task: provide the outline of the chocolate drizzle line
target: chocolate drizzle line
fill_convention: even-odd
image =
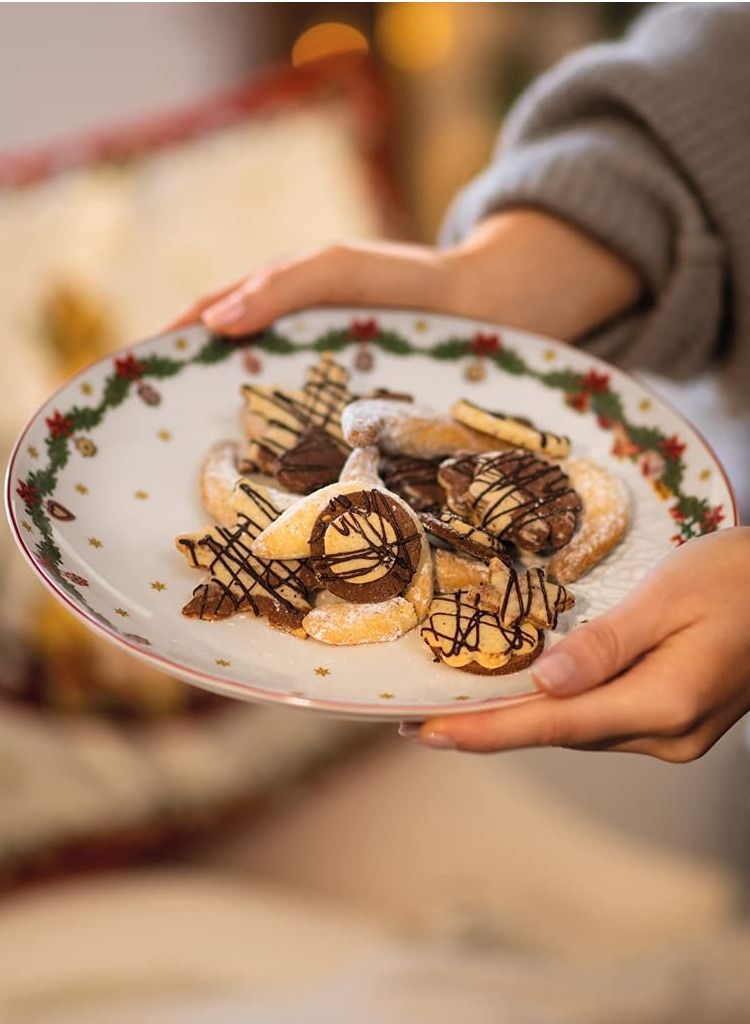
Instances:
[[[522,426],[536,435],[540,449],[544,450],[548,448],[551,442],[557,445],[570,445],[570,440],[567,436],[555,434],[551,432],[542,430],[535,425],[528,417],[514,416],[497,411],[486,409],[464,398],[463,403],[481,412],[486,413],[501,421]]]

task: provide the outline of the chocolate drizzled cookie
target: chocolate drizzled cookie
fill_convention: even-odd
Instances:
[[[310,535],[311,558],[309,564],[319,584],[337,596],[356,603],[381,602],[403,593],[413,578],[420,559],[422,541],[416,524],[409,513],[394,498],[374,488],[335,496],[317,517]]]
[[[448,460],[441,467],[439,478],[448,491],[448,500],[451,507],[463,509],[473,523],[494,536],[512,542],[520,549],[529,551],[558,550],[569,542],[577,526],[582,503],[560,466],[523,449],[512,449],[508,451]]]
[[[532,623],[504,623],[497,609],[487,603],[479,587],[435,595],[431,604],[427,619],[420,632],[423,640],[432,652],[435,661],[475,674],[496,675],[514,672],[526,667],[542,652],[545,634]]]
[[[337,363],[329,353],[324,353],[317,364],[308,371],[305,383],[300,392],[257,385],[245,385],[242,391],[251,414],[266,425],[262,433],[251,442],[246,458],[267,473],[273,474],[279,459],[296,448],[310,428],[317,427],[341,449],[343,457],[334,473],[334,459],[329,458],[331,476],[316,486],[322,486],[335,480],[349,450],[341,432],[341,413],[353,397],[348,389],[349,372]],[[293,456],[293,461],[298,463],[299,459]]]
[[[496,558],[489,565],[488,580],[478,586],[435,595],[429,609],[428,618],[421,631],[422,638],[433,653],[435,660],[463,670],[481,674],[500,674],[518,670],[528,665],[543,650],[544,636],[542,629],[556,629],[560,613],[574,606],[574,596],[562,586],[546,581],[543,569],[536,567],[521,574]]]
[[[316,425],[310,425],[303,432],[294,446],[277,457],[272,468],[273,474],[280,485],[295,494],[308,494],[338,479],[342,468],[347,458],[348,450],[344,443],[337,440],[321,427]]]
[[[453,549],[463,552],[487,563],[491,558],[499,558],[510,563],[509,556],[505,553],[502,541],[484,529],[476,526],[446,508],[438,513],[424,512],[419,514],[420,521],[428,533],[450,545]]]
[[[251,543],[280,513],[268,496],[266,489],[240,479],[231,499],[237,518],[232,527],[214,526],[202,532],[178,536],[176,546],[185,556],[192,567],[208,569],[211,575],[209,580],[195,588],[192,599],[181,609],[186,616],[204,619],[222,619],[241,611],[249,611],[258,616],[266,616],[272,625],[286,631],[299,631],[303,616],[310,610],[308,590],[314,582],[304,562],[289,560],[283,561],[259,559],[251,553]]]
[[[410,506],[418,512],[439,509],[445,501],[445,493],[437,478],[438,470],[443,460],[442,456],[429,459],[416,458],[404,455],[392,455],[382,458],[380,465],[380,473],[386,486],[406,500]]]

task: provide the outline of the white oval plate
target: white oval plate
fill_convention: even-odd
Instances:
[[[543,428],[572,437],[574,455],[595,458],[623,478],[632,498],[632,526],[624,543],[574,587],[577,607],[563,617],[557,636],[614,605],[660,556],[685,539],[737,521],[734,497],[722,468],[701,437],[681,417],[628,375],[585,353],[523,332],[456,318],[400,311],[319,309],[281,319],[271,330],[239,346],[212,338],[200,327],[155,338],[93,364],[58,390],[30,421],[13,450],[6,478],[6,507],[12,530],[29,564],[58,599],[93,629],[143,659],[191,683],[235,698],[282,704],[350,717],[397,720],[503,705],[534,694],[528,671],[506,676],[475,676],[433,663],[416,630],[394,643],[337,648],[284,635],[245,614],[216,623],[182,617],[180,610],[201,578],[174,549],[174,536],[207,524],[198,495],[198,469],[208,447],[217,440],[241,437],[239,385],[246,379],[296,388],[319,350],[332,349],[351,371],[354,393],[380,386],[407,391],[441,411],[460,397],[534,419]]]

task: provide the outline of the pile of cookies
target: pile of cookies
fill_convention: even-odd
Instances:
[[[177,547],[192,565],[208,574],[182,610],[185,615],[214,621],[243,611],[265,617],[272,627],[335,646],[392,641],[419,626],[426,651],[445,665],[480,674],[510,673],[528,665],[543,649],[545,633],[575,601],[566,586],[588,571],[622,539],[628,527],[628,500],[622,483],[590,460],[570,459],[570,440],[536,428],[530,421],[484,409],[466,400],[458,401],[447,416],[417,404],[410,395],[380,389],[359,398],[349,391],[349,373],[325,352],[297,391],[252,384],[243,387],[245,445],[222,441],[211,449],[201,471],[201,499],[215,525],[177,538]]]

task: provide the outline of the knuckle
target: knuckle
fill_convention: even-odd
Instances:
[[[351,246],[344,243],[332,243],[314,252],[311,258],[319,262],[335,267],[343,267],[349,264],[352,260],[354,255]]]
[[[667,737],[678,738],[683,737],[696,727],[700,720],[700,713],[696,702],[682,695],[678,700],[673,701],[663,712],[660,732]]]
[[[710,743],[700,736],[694,735],[670,740],[657,746],[654,753],[657,758],[668,763],[677,764],[685,764],[696,760],[703,756],[710,747]]]

